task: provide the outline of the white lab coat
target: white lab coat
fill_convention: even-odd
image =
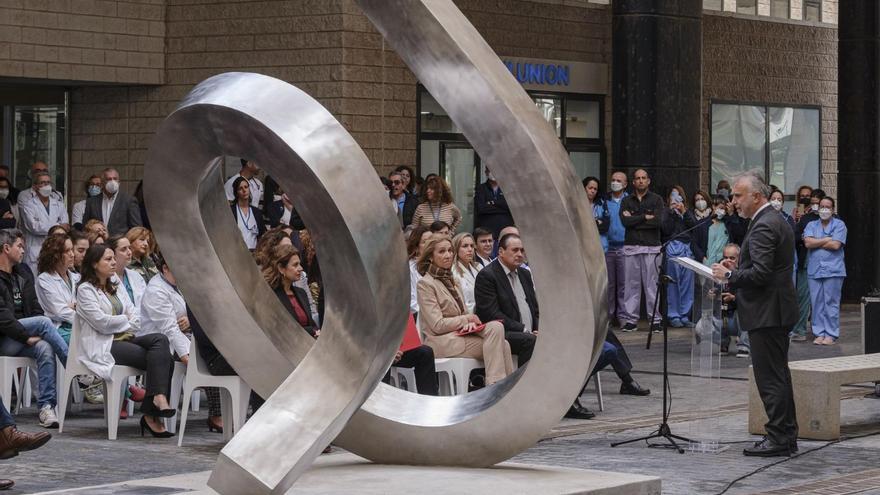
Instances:
[[[115,361],[111,353],[111,348],[114,334],[130,331],[136,332],[135,318],[139,318],[134,307],[127,297],[121,297],[125,289],[117,286],[117,295],[123,306],[123,314],[113,315],[112,304],[104,292],[98,289],[89,282],[78,285],[76,300],[76,324],[78,331],[79,344],[81,349],[79,361],[94,374],[105,380],[109,380]]]
[[[115,274],[112,277],[113,282],[117,284],[118,286],[119,297],[127,299],[135,308],[139,320],[141,302],[146,289],[147,284],[141,275],[132,269],[126,268],[125,270],[134,296],[134,300],[129,299],[128,293],[121,279]]]
[[[74,321],[75,311],[69,304],[76,302],[75,291],[76,285],[80,279],[80,274],[68,270],[68,276],[72,285],[68,285],[60,275],[54,271],[41,273],[37,278],[36,293],[40,305],[43,309],[44,315],[50,318],[58,328],[64,321],[72,325]]]
[[[151,279],[147,286],[141,302],[140,313],[140,330],[137,335],[143,335],[155,333],[161,333],[168,337],[171,351],[176,352],[179,357],[188,355],[190,351],[190,340],[180,329],[177,322],[178,318],[187,314],[185,301],[181,294],[172,287],[160,274]]]
[[[36,194],[26,195],[20,194],[18,203],[20,220],[19,224],[24,235],[25,247],[24,261],[31,269],[33,274],[37,274],[37,260],[43,243],[48,234],[49,229],[55,225],[68,223],[68,215],[64,204],[55,193],[50,195],[48,212]]]

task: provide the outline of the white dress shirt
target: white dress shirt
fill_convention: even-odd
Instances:
[[[80,279],[80,274],[71,271],[67,272],[69,283],[65,282],[61,275],[53,271],[40,273],[37,278],[36,289],[36,294],[45,316],[49,317],[58,328],[64,321],[72,326],[76,312],[70,305],[76,301],[76,285]]]
[[[140,315],[140,330],[137,335],[157,333],[163,334],[169,339],[170,349],[180,357],[188,355],[190,351],[190,339],[181,331],[177,321],[182,316],[186,316],[186,304],[181,294],[160,274],[153,277],[147,285],[141,302]]]
[[[468,313],[474,313],[475,303],[475,296],[474,292],[475,282],[475,278],[477,274],[483,267],[478,264],[468,267],[459,261],[453,269],[453,276],[459,285],[461,290]]]

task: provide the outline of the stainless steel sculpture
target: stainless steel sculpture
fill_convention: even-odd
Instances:
[[[157,238],[191,307],[219,350],[258,393],[270,399],[222,451],[209,485],[223,494],[284,493],[330,441],[378,463],[486,466],[505,460],[532,445],[559,420],[581,387],[604,340],[606,267],[590,209],[564,149],[537,109],[482,38],[450,0],[358,0],[365,13],[454,120],[503,185],[529,254],[541,307],[541,334],[530,364],[497,385],[459,397],[428,397],[376,384],[390,363],[405,326],[409,288],[403,241],[396,218],[368,160],[353,139],[327,111],[305,93],[281,81],[257,74],[231,73],[213,77],[198,85],[160,127],[150,148],[145,173],[145,193]],[[233,222],[222,189],[216,158],[227,155],[254,159],[291,194],[312,234],[321,257],[327,304],[321,338],[316,343],[291,319],[262,279]]]

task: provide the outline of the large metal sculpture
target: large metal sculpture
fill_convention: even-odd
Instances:
[[[215,76],[198,85],[161,125],[150,148],[145,173],[145,194],[157,238],[188,302],[217,347],[253,389],[269,400],[222,451],[209,485],[222,494],[284,493],[331,441],[374,462],[434,465],[487,466],[503,461],[534,444],[561,417],[579,391],[604,339],[605,264],[592,214],[563,147],[538,110],[483,39],[450,0],[358,0],[365,13],[452,118],[503,185],[529,255],[541,308],[541,333],[530,364],[496,385],[462,396],[429,398],[378,384],[400,342],[408,310],[409,288],[404,243],[399,225],[367,157],[341,125],[319,103],[288,83],[257,74],[231,73]],[[217,158],[228,155],[255,159],[290,195],[310,230],[321,259],[326,297],[326,317],[320,338],[315,342],[292,320],[264,282],[236,228],[222,190]]]

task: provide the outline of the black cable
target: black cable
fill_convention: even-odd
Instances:
[[[737,483],[752,476],[775,466],[792,460],[802,456],[848,440],[864,438],[880,434],[880,431],[862,435],[843,437],[837,440],[831,441],[823,445],[780,460],[767,465],[763,466],[733,480],[726,485],[724,489],[716,494],[714,495],[723,495]]]

